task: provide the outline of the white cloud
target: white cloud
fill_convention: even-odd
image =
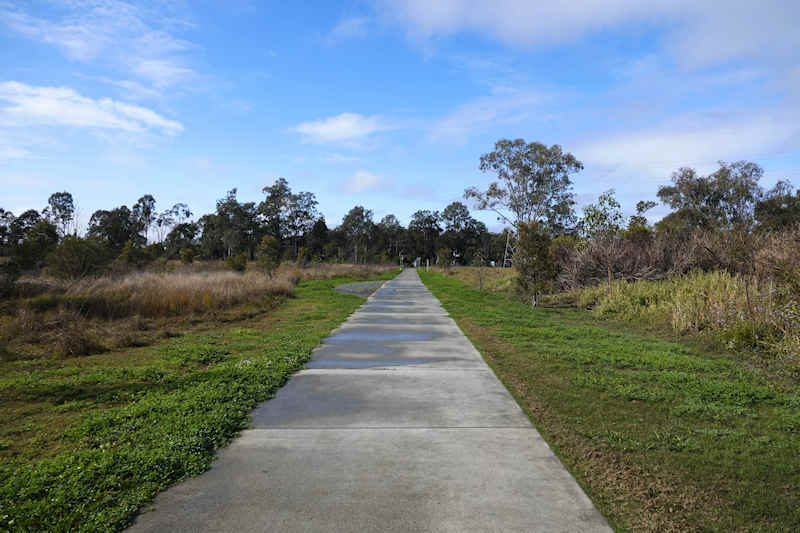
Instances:
[[[290,129],[303,135],[305,141],[314,143],[327,144],[325,143],[341,144],[358,147],[363,140],[375,133],[388,130],[396,129],[380,116],[365,116],[354,113],[343,113],[339,115],[313,121],[304,122]]]
[[[14,159],[26,159],[31,157],[31,153],[27,150],[18,146],[13,145],[4,138],[0,137],[0,162],[7,161]]]
[[[11,104],[0,109],[0,123],[9,126],[43,125],[50,126],[67,126],[136,132],[154,131],[174,135],[184,130],[180,123],[165,118],[146,108],[112,100],[107,98],[96,100],[82,96],[70,88],[62,87],[37,87],[11,81],[0,83],[0,101]]]
[[[671,48],[684,63],[691,65],[703,65],[742,56],[792,55],[800,43],[797,21],[800,14],[800,3],[783,0],[727,0],[722,8],[717,0],[591,0],[580,2],[539,2],[528,0],[496,0],[492,2],[479,2],[471,0],[376,0],[378,10],[384,18],[405,25],[413,38],[424,39],[466,31],[476,32],[508,44],[526,47],[575,41],[589,33],[615,28],[630,23],[666,24],[671,32],[668,38]]]
[[[342,186],[342,191],[349,193],[359,193],[373,191],[385,190],[388,184],[384,178],[380,176],[364,170],[359,170],[347,179]]]
[[[434,124],[430,132],[431,140],[466,141],[470,135],[486,130],[496,125],[517,123],[527,119],[546,98],[543,94],[535,92],[504,91],[499,94],[478,99],[460,106]]]
[[[335,44],[348,39],[363,38],[367,36],[369,23],[369,18],[365,17],[351,17],[339,21],[325,37],[325,41],[329,44]]]
[[[132,72],[159,89],[192,79],[194,72],[176,55],[194,48],[191,43],[172,34],[173,28],[188,26],[168,12],[170,3],[157,3],[150,5],[143,3],[130,3],[118,0],[83,0],[79,2],[61,2],[49,17],[34,16],[21,7],[11,7],[0,3],[0,21],[12,30],[27,37],[58,48],[69,60],[81,62],[100,62],[113,65],[126,72]],[[139,91],[142,96],[146,91]]]
[[[800,141],[800,124],[795,117],[766,112],[752,117],[736,117],[716,119],[696,116],[684,118],[676,123],[664,125],[660,128],[627,133],[587,142],[576,147],[573,153],[587,165],[593,165],[609,171],[636,176],[644,176],[662,179],[681,166],[690,166],[704,172],[715,168],[717,160],[758,159],[763,156],[786,149]]]
[[[139,61],[132,70],[141,77],[149,81],[157,88],[162,89],[191,79],[195,74],[193,70],[182,66],[174,61],[161,59],[148,59]]]
[[[333,153],[322,157],[323,160],[327,162],[338,163],[345,163],[359,161],[361,158],[354,156],[350,156],[337,153]]]

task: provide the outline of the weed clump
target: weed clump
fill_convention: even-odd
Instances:
[[[96,354],[107,350],[97,339],[88,326],[87,321],[80,315],[74,312],[64,311],[59,314],[58,320],[59,326],[55,334],[55,344],[57,348],[57,354],[62,357],[72,357]]]

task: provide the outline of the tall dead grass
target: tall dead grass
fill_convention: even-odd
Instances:
[[[626,321],[642,321],[647,323],[669,325],[676,333],[694,333],[712,337],[734,350],[755,348],[795,361],[800,361],[800,299],[784,286],[772,282],[754,283],[752,278],[719,270],[708,272],[696,270],[684,275],[677,275],[664,280],[628,282],[620,279],[612,283],[573,291],[572,295],[577,306],[593,308],[593,313]]]
[[[335,264],[323,263],[315,264],[310,266],[302,267],[292,263],[284,263],[278,269],[276,273],[277,277],[285,277],[296,284],[302,281],[342,278],[352,278],[356,279],[373,277],[382,275],[397,269],[396,266],[373,264]]]
[[[0,344],[52,345],[55,352],[63,356],[84,355],[104,351],[104,345],[137,346],[142,335],[134,325],[144,320],[214,313],[245,304],[272,305],[279,299],[293,297],[296,283],[307,280],[320,279],[372,277],[390,271],[391,267],[376,265],[320,265],[304,268],[290,264],[282,265],[272,276],[255,269],[240,273],[220,269],[214,262],[205,269],[195,267],[168,271],[143,271],[70,281],[41,277],[24,278],[18,281],[17,298],[0,310]],[[13,358],[13,354],[0,353],[2,359]]]
[[[169,316],[210,311],[227,308],[239,304],[256,302],[273,296],[292,297],[294,290],[292,281],[286,276],[270,276],[257,272],[238,273],[222,271],[210,272],[176,273],[159,274],[146,272],[132,274],[119,279],[109,278],[88,279],[77,282],[68,289],[64,296],[65,303],[74,303],[84,314],[92,316],[104,315],[108,318],[136,315],[147,317]]]

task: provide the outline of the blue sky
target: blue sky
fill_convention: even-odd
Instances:
[[[153,193],[161,210],[177,202],[187,202],[196,214],[209,212],[228,189],[237,187],[241,201],[260,201],[262,188],[283,175],[294,189],[314,191],[331,226],[354,204],[373,208],[377,219],[394,212],[404,224],[416,209],[439,209],[462,196],[465,186],[488,184],[492,177],[478,172],[478,159],[501,137],[560,144],[584,162],[586,168],[574,180],[579,203],[586,204],[611,187],[629,214],[637,200],[650,199],[680,165],[710,171],[718,160],[750,159],[764,166],[766,187],[783,178],[800,185],[800,6],[793,0],[760,2],[729,0],[723,10],[716,1],[596,0],[573,2],[431,0],[325,2],[175,1],[60,0],[0,2],[0,206],[18,213],[27,208],[41,209],[52,191],[67,190],[74,194],[84,225],[94,210],[132,204],[142,194]],[[477,215],[497,230],[494,215]],[[661,205],[652,212],[656,218],[667,212]]]

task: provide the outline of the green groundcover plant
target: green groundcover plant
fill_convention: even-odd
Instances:
[[[148,364],[97,368],[67,368],[13,372],[0,379],[0,398],[4,401],[50,401],[54,410],[81,409],[81,415],[64,432],[61,451],[48,458],[5,461],[0,467],[0,531],[118,531],[131,523],[138,510],[171,484],[203,472],[210,466],[215,450],[229,442],[247,423],[249,411],[259,402],[269,399],[278,388],[308,360],[312,348],[364,301],[357,297],[339,294],[332,288],[346,279],[302,282],[297,289],[296,296],[271,313],[259,328],[234,327],[187,335],[143,350],[158,351]]]

